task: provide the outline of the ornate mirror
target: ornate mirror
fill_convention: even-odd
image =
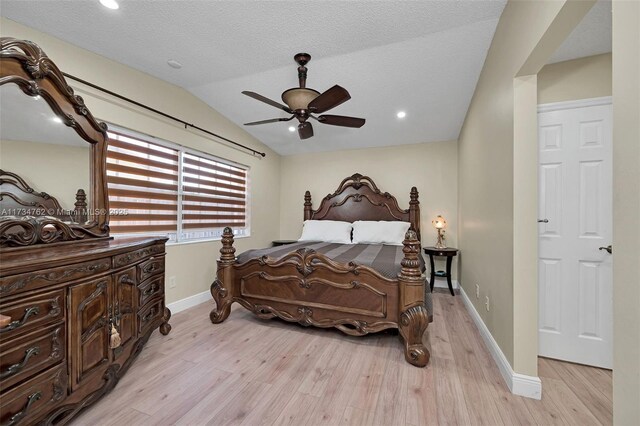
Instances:
[[[109,237],[108,197],[106,187],[106,171],[107,125],[96,121],[81,99],[66,82],[60,70],[35,43],[6,37],[0,39],[0,247],[10,247]]]

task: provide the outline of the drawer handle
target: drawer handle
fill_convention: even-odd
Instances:
[[[24,325],[27,321],[32,315],[39,315],[39,307],[35,306],[25,309],[24,317],[20,320],[17,320],[12,322],[8,325],[6,327],[0,328],[0,333],[9,331],[14,330]]]
[[[19,412],[12,416],[7,424],[2,426],[12,426],[16,424],[21,420],[27,415],[30,408],[33,403],[41,399],[42,394],[39,390],[35,393],[30,395],[26,404],[24,408]]]
[[[134,285],[136,284],[134,280],[133,280],[127,275],[123,275],[120,279],[120,283]]]
[[[28,362],[31,357],[39,354],[40,348],[36,346],[30,348],[25,351],[25,355],[23,359],[20,363],[14,364],[9,367],[4,371],[0,375],[0,379],[4,379],[13,375],[21,371]]]
[[[143,271],[146,273],[154,272],[155,271],[160,269],[160,268],[159,264],[155,263],[151,263],[151,264],[144,267]]]
[[[157,311],[155,307],[153,308],[152,308],[148,314],[143,317],[143,322],[145,322],[152,318],[153,316],[157,314]]]
[[[146,290],[145,290],[143,294],[146,296],[150,295],[158,291],[160,287],[155,284],[154,283],[151,287]]]

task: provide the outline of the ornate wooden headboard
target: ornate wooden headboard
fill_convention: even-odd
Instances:
[[[342,180],[337,190],[323,198],[317,211],[312,209],[311,194],[307,190],[304,199],[304,220],[333,220],[351,222],[359,220],[378,221],[405,221],[411,223],[411,228],[415,230],[420,238],[420,211],[417,187],[411,187],[409,209],[404,210],[400,208],[395,197],[388,193],[380,191],[376,185],[370,177],[357,173]]]

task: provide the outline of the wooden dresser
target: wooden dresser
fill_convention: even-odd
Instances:
[[[111,390],[132,364],[155,328],[165,335],[170,331],[170,312],[165,305],[165,237],[111,238],[109,225],[110,211],[106,165],[108,142],[107,126],[94,118],[81,97],[76,95],[55,63],[33,42],[6,37],[0,37],[0,94],[3,98],[3,125],[0,130],[3,154],[0,158],[0,425],[33,424],[64,424]],[[143,173],[124,164],[119,166],[131,173]],[[144,221],[144,214],[119,210],[117,214],[136,214]]]
[[[165,238],[119,238],[117,239],[59,245],[55,251],[50,247],[18,249],[2,253],[0,272],[0,314],[10,318],[10,323],[0,329],[0,425],[37,422],[54,423],[59,419],[69,418],[113,388],[138,354],[154,329],[159,327],[163,335],[171,331],[168,322],[170,314],[164,303]],[[110,331],[113,324],[119,333],[121,342],[116,348],[110,348]]]

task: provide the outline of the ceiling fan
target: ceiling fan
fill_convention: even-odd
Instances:
[[[314,135],[312,124],[307,119],[312,118],[321,123],[338,126],[360,128],[365,124],[365,119],[338,115],[320,115],[316,117],[312,114],[321,114],[345,102],[351,98],[347,90],[336,84],[322,94],[315,90],[306,88],[307,69],[305,65],[310,61],[311,57],[308,53],[298,53],[293,59],[299,64],[298,71],[299,83],[300,87],[288,89],[282,93],[282,101],[287,105],[284,105],[251,91],[242,91],[243,94],[292,114],[290,118],[278,118],[246,123],[246,126],[288,121],[297,118],[299,122],[298,127],[298,132],[300,139],[308,139]]]

